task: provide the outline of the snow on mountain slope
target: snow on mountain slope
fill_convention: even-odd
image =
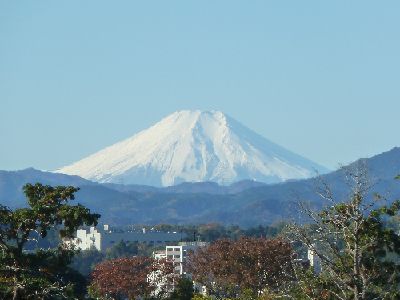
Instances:
[[[179,111],[168,116],[148,129],[140,132],[132,137],[104,149],[69,166],[64,167],[54,172],[74,175],[78,175],[84,178],[100,182],[108,182],[128,184],[143,184],[157,186],[169,186],[184,182],[214,181],[220,184],[226,184],[245,179],[251,179],[271,183],[280,182],[285,180],[306,178],[315,175],[315,171],[325,173],[326,169],[269,141],[245,127],[238,122],[218,111]]]

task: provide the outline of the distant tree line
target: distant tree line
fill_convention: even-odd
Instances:
[[[285,226],[285,222],[282,222],[271,225],[260,225],[255,227],[243,228],[236,225],[225,226],[218,223],[212,223],[192,225],[184,225],[162,224],[152,226],[144,225],[140,225],[144,228],[167,232],[181,232],[185,234],[184,241],[188,241],[199,240],[208,242],[212,242],[224,238],[236,240],[243,236],[252,237],[264,237],[264,238],[277,236]]]

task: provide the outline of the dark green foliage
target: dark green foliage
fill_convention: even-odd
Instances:
[[[93,270],[96,265],[103,261],[113,259],[126,257],[141,256],[150,256],[155,249],[154,247],[148,244],[144,243],[130,242],[121,241],[112,247],[106,250],[106,252],[100,252],[96,250],[81,251],[75,255],[71,264],[70,263],[70,267],[76,270],[83,275],[87,277]]]
[[[108,259],[112,259],[124,257],[130,257],[138,255],[139,248],[137,242],[130,242],[120,241],[120,242],[116,244],[112,247],[106,250],[106,258]]]
[[[70,267],[77,271],[84,276],[87,277],[89,276],[95,266],[96,265],[101,262],[105,259],[105,255],[103,253],[96,250],[90,250],[86,251],[82,251],[76,254],[73,259],[71,265],[70,263]]]
[[[193,289],[193,285],[192,280],[186,277],[180,277],[178,281],[173,292],[168,299],[173,300],[191,300],[194,294]]]
[[[74,199],[74,193],[79,190],[74,187],[59,186],[55,187],[47,186],[38,183],[34,185],[28,184],[23,187],[29,207],[13,210],[0,205],[0,247],[1,251],[0,262],[0,293],[2,299],[48,299],[71,298],[75,295],[83,295],[86,282],[82,276],[68,267],[75,252],[72,248],[61,242],[53,249],[37,249],[33,251],[27,251],[26,247],[28,242],[33,238],[45,238],[50,231],[58,227],[59,241],[63,238],[72,238],[78,227],[84,224],[89,225],[95,225],[100,216],[96,214],[91,214],[89,209],[81,205],[71,206],[68,202]]]
[[[275,225],[251,227],[246,229],[236,226],[227,226],[217,223],[207,223],[209,224],[189,225],[179,225],[163,224],[152,226],[147,226],[148,229],[152,228],[159,231],[180,232],[184,233],[187,236],[182,240],[187,241],[192,241],[195,239],[200,239],[201,241],[212,242],[223,238],[227,238],[235,240],[243,236],[252,237],[262,237],[269,238],[276,237],[281,232],[284,227],[285,223],[279,223]],[[138,227],[146,227],[143,224]]]

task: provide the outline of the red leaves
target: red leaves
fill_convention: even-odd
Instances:
[[[172,271],[172,265],[166,262],[161,261],[157,261],[151,258],[145,257],[132,257],[130,258],[122,258],[105,261],[97,265],[92,273],[92,286],[102,295],[112,296],[116,298],[121,297],[135,298],[136,297],[148,295],[154,291],[154,287],[148,279],[150,274],[157,271],[161,278],[173,272]]]
[[[208,286],[212,289],[216,287],[220,290],[231,290],[236,287],[243,289],[250,289],[256,293],[266,288],[276,288],[282,281],[287,280],[288,273],[290,272],[290,259],[292,254],[292,250],[289,244],[281,239],[246,238],[242,238],[236,241],[226,240],[219,240],[207,247],[199,250],[192,255],[190,261],[191,270],[194,276],[194,279]]]

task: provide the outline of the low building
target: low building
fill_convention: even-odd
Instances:
[[[164,250],[159,250],[154,252],[153,253],[153,257],[158,260],[165,259],[167,258],[166,253],[166,251]]]
[[[76,246],[75,247],[81,250],[94,250],[103,251],[122,241],[127,242],[131,242],[146,243],[150,245],[159,246],[171,243],[179,242],[186,235],[182,233],[171,232],[116,232],[109,230],[108,224],[101,230],[91,226],[89,229],[81,229],[77,230],[76,237],[69,242]]]
[[[102,246],[101,243],[101,233],[96,230],[95,227],[90,227],[89,231],[88,233],[86,229],[81,229],[77,230],[77,236],[72,242],[76,247],[77,248],[81,250],[96,250],[101,251]]]

